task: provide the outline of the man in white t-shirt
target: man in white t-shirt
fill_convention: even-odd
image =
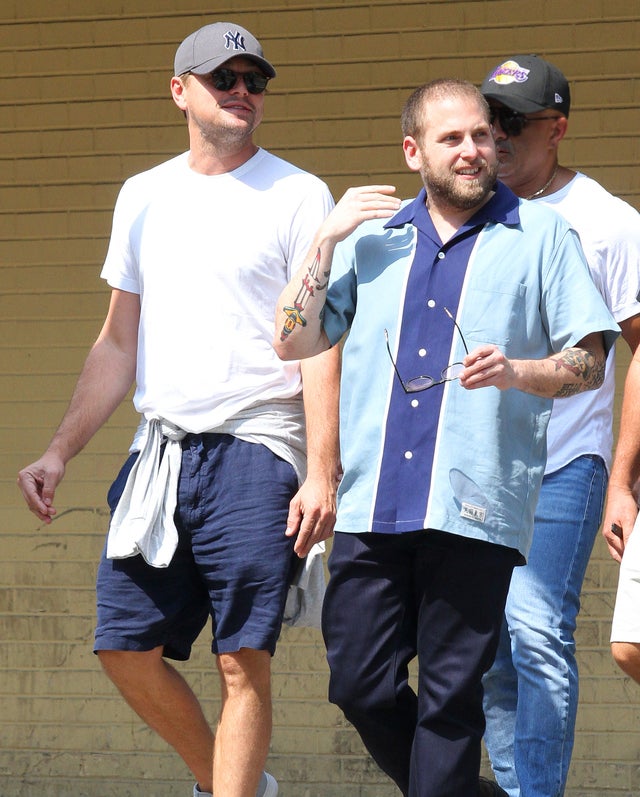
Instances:
[[[608,359],[604,384],[600,389],[555,402],[547,433],[548,459],[536,513],[533,543],[526,567],[514,569],[501,642],[494,666],[484,679],[487,726],[485,740],[497,780],[511,797],[558,797],[563,794],[571,757],[578,700],[578,680],[574,637],[581,587],[600,522],[611,460],[614,365],[612,351]],[[610,194],[593,179],[558,164],[558,147],[566,132],[570,107],[570,90],[565,76],[552,64],[534,55],[517,55],[502,62],[487,75],[480,89],[490,104],[500,167],[497,176],[521,197],[547,204],[567,219],[578,232],[594,280],[633,352],[640,340],[640,215],[631,206]]]
[[[271,733],[270,667],[296,562],[333,532],[337,462],[338,352],[302,364],[281,362],[271,347],[275,301],[308,251],[316,230],[334,203],[325,183],[256,146],[252,135],[262,119],[265,89],[275,72],[252,33],[233,23],[217,22],[192,33],[177,48],[171,88],[173,100],[188,121],[189,151],[126,181],[117,200],[109,248],[102,273],[113,292],[104,326],[86,361],[65,416],[42,458],[19,472],[19,484],[30,509],[46,524],[54,517],[53,496],[69,460],[80,451],[136,383],[134,405],[144,418],[129,458],[108,493],[113,518],[98,573],[95,653],[131,707],[179,753],[198,781],[193,793],[232,797],[276,797],[277,781],[264,771]],[[209,616],[221,687],[221,711],[215,737],[192,690],[166,659],[185,660]]]

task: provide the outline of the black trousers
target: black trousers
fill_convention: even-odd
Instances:
[[[412,797],[476,797],[484,727],[482,677],[493,663],[512,569],[522,558],[516,550],[433,530],[423,530],[402,535],[336,533],[329,561],[330,578],[323,608],[323,629],[330,668],[329,700],[342,708],[379,767],[393,779],[403,794]],[[408,665],[418,656],[417,692],[410,686]]]

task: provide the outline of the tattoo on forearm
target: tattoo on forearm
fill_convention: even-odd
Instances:
[[[307,322],[303,315],[303,311],[306,307],[310,298],[315,295],[315,292],[325,290],[328,284],[329,271],[322,272],[322,277],[325,281],[321,282],[319,278],[320,273],[321,255],[320,248],[318,248],[315,257],[302,281],[299,291],[295,298],[293,306],[285,306],[283,310],[287,318],[280,335],[280,340],[285,341],[297,325],[306,326]]]
[[[554,398],[563,398],[570,397],[586,390],[598,388],[602,383],[604,378],[605,362],[600,358],[596,358],[593,353],[585,349],[577,348],[570,348],[565,351],[562,356],[555,361],[556,370],[564,369],[578,377],[582,377],[581,381],[572,383],[566,383],[554,394]]]

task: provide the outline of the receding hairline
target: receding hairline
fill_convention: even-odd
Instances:
[[[488,122],[489,116],[489,107],[485,98],[474,84],[469,81],[453,78],[440,78],[424,84],[413,91],[403,107],[401,118],[402,135],[419,139],[423,131],[424,113],[425,106],[432,102],[460,98],[473,99],[483,108]]]

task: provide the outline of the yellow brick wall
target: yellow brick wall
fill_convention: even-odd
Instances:
[[[233,19],[257,33],[278,69],[259,136],[260,144],[325,178],[337,197],[348,185],[373,180],[394,181],[406,197],[417,189],[416,179],[403,169],[398,116],[409,90],[431,77],[454,75],[477,81],[504,56],[534,51],[554,61],[571,79],[573,95],[570,134],[561,151],[564,163],[584,169],[614,192],[640,207],[640,62],[640,9],[637,0],[559,0],[535,3],[518,0],[392,2],[388,0],[221,0],[214,6],[193,0],[4,0],[0,7],[0,588],[0,797],[114,797],[190,795],[191,779],[181,762],[131,713],[102,674],[91,651],[95,568],[106,524],[104,494],[136,424],[133,411],[125,404],[70,467],[58,494],[59,518],[47,529],[25,510],[15,485],[16,471],[40,453],[65,407],[77,373],[107,308],[108,294],[98,277],[106,248],[114,199],[124,178],[171,156],[186,146],[184,123],[167,94],[175,45],[190,31],[213,19]],[[287,797],[382,797],[395,791],[365,756],[357,737],[326,699],[326,665],[317,631],[286,631],[274,661],[275,724],[270,765]],[[578,633],[582,691],[577,739],[568,793],[569,797],[629,797],[640,792],[640,689],[621,676],[610,661],[608,637],[617,570],[598,540],[588,573]],[[205,632],[190,663],[182,667],[214,720],[219,701]]]

